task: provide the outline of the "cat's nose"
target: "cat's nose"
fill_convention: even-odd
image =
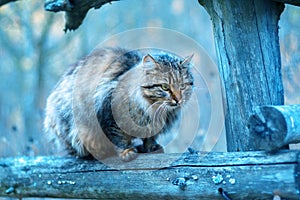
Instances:
[[[177,103],[179,103],[180,102],[182,98],[181,91],[174,91],[172,96],[174,101]]]
[[[176,92],[173,92],[172,95],[172,104],[173,106],[177,106],[182,103],[182,96],[180,91]]]

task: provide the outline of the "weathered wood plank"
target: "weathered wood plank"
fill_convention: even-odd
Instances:
[[[258,150],[262,147],[259,146],[250,139],[250,134],[247,128],[247,122],[255,107],[261,105],[282,105],[284,101],[282,80],[281,75],[281,67],[279,43],[278,32],[278,22],[280,15],[284,8],[284,4],[271,1],[252,0],[244,1],[240,1],[230,0],[226,1],[212,0],[199,0],[199,2],[207,10],[211,17],[213,25],[215,41],[219,64],[218,65],[224,90],[225,122],[226,129],[227,147],[227,151],[245,151]]]
[[[0,159],[0,197],[42,197],[75,198],[122,199],[136,199],[140,198],[147,199],[223,199],[218,191],[221,187],[232,199],[270,199],[275,195],[288,199],[299,199],[299,186],[296,179],[299,175],[299,151],[282,151],[275,154],[269,154],[264,152],[226,153],[187,153],[183,155],[177,154],[156,154],[139,156],[136,160],[128,163],[122,163],[114,157],[104,161],[111,166],[104,165],[95,160],[86,160],[69,157],[39,157],[31,158],[25,157]],[[118,166],[118,170],[111,167]]]
[[[273,150],[277,150],[286,145],[291,144],[300,143],[300,105],[286,105],[284,106],[265,106],[257,107],[253,114],[250,116],[248,124],[250,132],[252,137],[251,141],[258,143],[257,146],[261,146],[261,149],[269,151]]]

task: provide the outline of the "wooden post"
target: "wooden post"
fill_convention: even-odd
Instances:
[[[95,160],[84,160],[71,157],[30,157],[0,158],[0,197],[20,198],[35,197],[106,199],[141,199],[145,200],[166,199],[201,199],[205,200],[214,199],[222,199],[221,191],[228,194],[231,199],[272,199],[275,195],[285,199],[299,199],[300,187],[299,189],[300,168],[299,151],[284,151],[271,155],[265,152],[251,152],[207,153],[165,154],[152,154],[142,155],[132,162],[124,163],[115,158],[110,159],[119,169],[113,169]]]
[[[250,116],[248,124],[251,136],[251,140],[261,147],[261,150],[266,150],[268,151],[277,150],[286,145],[300,142],[300,105],[290,105],[288,106],[263,106],[259,107],[255,110],[254,114]]]
[[[263,105],[282,105],[284,102],[282,78],[281,77],[281,65],[278,32],[278,22],[280,15],[284,8],[284,4],[271,1],[251,0],[244,1],[228,0],[221,1],[217,0],[199,0],[199,2],[207,11],[210,15],[212,20],[216,47],[219,63],[219,68],[221,79],[223,83],[223,101],[225,109],[225,120],[227,143],[227,147],[228,151],[247,151],[256,150],[261,148],[258,144],[252,141],[247,126],[248,119],[256,106]]]

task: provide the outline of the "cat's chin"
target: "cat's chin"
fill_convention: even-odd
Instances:
[[[176,110],[180,108],[181,106],[181,104],[177,103],[169,103],[168,106],[169,110]]]
[[[182,107],[183,103],[184,105],[185,100],[175,101],[176,100],[172,100],[167,102],[168,107],[170,107],[172,109],[177,109],[181,107]]]
[[[168,106],[172,108],[175,108],[180,106],[180,104],[178,103],[169,103]]]

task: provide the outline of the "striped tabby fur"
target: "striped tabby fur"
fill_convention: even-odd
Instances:
[[[156,138],[167,131],[174,123],[178,117],[181,108],[191,96],[193,84],[193,78],[190,71],[190,57],[183,59],[165,52],[156,53],[152,55],[146,54],[142,51],[129,51],[125,49],[110,48],[96,49],[88,56],[71,67],[57,85],[47,100],[46,113],[44,124],[46,134],[51,137],[59,149],[66,149],[70,153],[80,156],[86,156],[91,155],[97,159],[101,159],[118,154],[123,161],[129,161],[135,158],[138,153],[163,152],[163,148],[156,142]]]

